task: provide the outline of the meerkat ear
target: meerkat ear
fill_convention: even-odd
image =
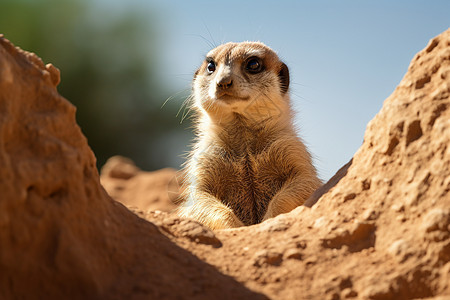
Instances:
[[[284,95],[288,90],[290,82],[289,71],[289,70],[286,64],[282,63],[281,68],[278,74],[280,81],[281,91]]]

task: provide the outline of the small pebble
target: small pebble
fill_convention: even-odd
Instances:
[[[357,292],[350,288],[344,288],[346,289],[342,290],[341,294],[343,298],[353,298],[357,296],[358,295]]]
[[[449,231],[450,221],[450,211],[439,208],[435,208],[428,212],[423,219],[422,223],[422,227],[426,233],[439,230],[440,231]]]
[[[287,250],[286,251],[284,255],[284,256],[289,259],[294,259],[301,260],[303,255],[302,254],[300,250],[295,248],[291,248]]]
[[[263,250],[259,250],[261,251],[256,252],[253,258],[253,265],[256,266],[262,266],[266,264],[273,265],[280,265],[282,261],[282,256],[280,253],[273,251]]]

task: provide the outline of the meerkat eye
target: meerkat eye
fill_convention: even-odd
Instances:
[[[259,58],[255,57],[251,57],[253,58],[248,59],[246,65],[246,70],[251,73],[259,73],[262,69],[262,62]]]
[[[216,70],[216,66],[214,62],[215,61],[209,61],[207,65],[207,71],[210,75],[211,74]]]

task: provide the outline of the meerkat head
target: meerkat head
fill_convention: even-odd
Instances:
[[[239,115],[251,120],[259,121],[263,119],[280,116],[289,109],[289,98],[288,94],[289,82],[289,71],[286,65],[281,61],[273,50],[259,42],[244,42],[240,43],[228,43],[211,50],[206,56],[205,60],[195,74],[193,86],[194,106],[199,109],[213,120],[217,122],[226,122],[232,120],[234,116]]]

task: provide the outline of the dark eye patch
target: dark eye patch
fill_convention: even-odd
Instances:
[[[255,74],[261,72],[263,69],[263,63],[261,59],[257,57],[251,57],[246,61],[245,65],[245,69],[250,73]]]

